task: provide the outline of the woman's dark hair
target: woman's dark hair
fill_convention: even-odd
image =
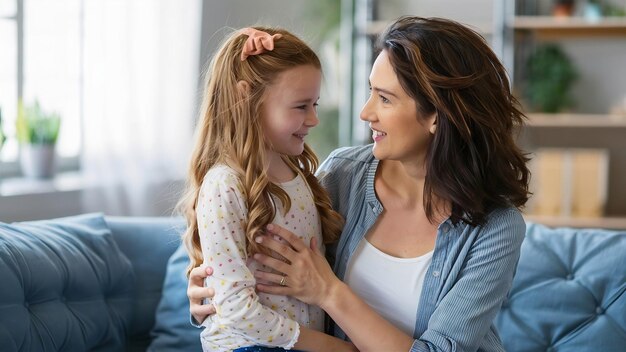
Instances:
[[[506,70],[481,36],[474,31],[459,23],[447,19],[406,16],[398,19],[388,26],[378,39],[377,50],[386,52],[402,87],[416,102],[420,116],[431,116],[436,113],[437,129],[427,153],[424,206],[429,220],[433,222],[437,211],[434,199],[451,202],[451,220],[455,223],[461,220],[475,225],[484,223],[488,213],[495,208],[508,206],[523,207],[529,198],[528,185],[530,173],[526,165],[528,159],[515,143],[514,132],[523,125],[525,117],[520,110],[519,103],[511,93]]]

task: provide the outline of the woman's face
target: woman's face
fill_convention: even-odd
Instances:
[[[363,108],[360,115],[361,119],[368,122],[371,129],[374,142],[373,153],[378,160],[393,160],[413,162],[423,162],[431,135],[429,129],[435,121],[435,113],[427,117],[418,114],[416,101],[408,95],[402,87],[388,57],[387,53],[384,49],[374,62],[369,79],[370,83],[370,96]]]

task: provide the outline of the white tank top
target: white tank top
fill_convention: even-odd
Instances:
[[[417,258],[397,258],[382,252],[364,238],[357,247],[348,264],[344,282],[348,284],[350,288],[379,314],[395,326],[409,335],[413,336],[416,320],[417,311],[425,276],[432,259],[433,250]]]

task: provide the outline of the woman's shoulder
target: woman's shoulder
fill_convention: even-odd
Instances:
[[[327,160],[331,160],[342,161],[347,163],[356,162],[371,163],[374,159],[372,151],[372,144],[360,146],[342,147],[335,150],[328,156]]]
[[[487,216],[483,228],[490,232],[512,235],[521,239],[525,236],[526,224],[521,212],[518,208],[511,206],[507,207],[499,207],[492,210]]]
[[[497,222],[495,223],[504,222],[514,222],[519,223],[524,221],[521,211],[517,208],[513,206],[509,206],[505,207],[498,207],[490,211],[486,218],[486,222]]]
[[[369,167],[375,159],[372,153],[372,145],[364,145],[366,146],[346,147],[338,148],[331,153],[320,166],[317,177],[322,178],[331,175],[342,178],[349,177],[360,174],[366,174]]]

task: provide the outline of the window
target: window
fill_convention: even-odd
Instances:
[[[18,159],[19,147],[15,135],[15,123],[18,101],[28,104],[38,100],[44,110],[58,112],[61,117],[61,128],[56,147],[60,169],[77,168],[81,142],[81,99],[82,65],[81,18],[82,0],[0,0],[0,90],[0,106],[2,110],[3,130],[8,139],[0,153],[0,176],[19,175]]]

